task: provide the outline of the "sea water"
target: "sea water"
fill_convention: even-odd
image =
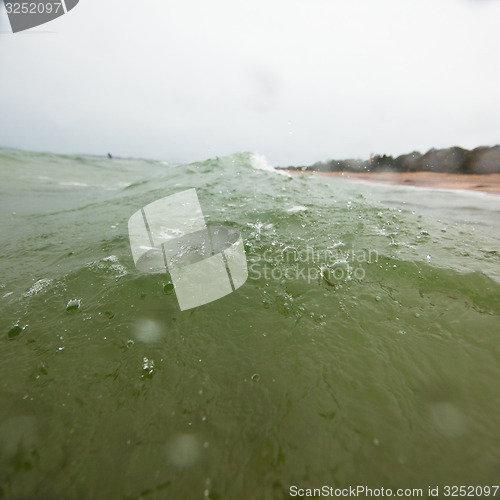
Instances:
[[[426,488],[430,486],[498,484],[500,473],[500,196],[350,182],[345,179],[277,173],[258,155],[241,154],[184,165],[155,161],[43,154],[0,150],[0,498],[79,499],[289,499],[292,487],[305,488],[364,486],[375,488]],[[168,274],[144,274],[134,267],[128,235],[128,218],[150,202],[195,187],[207,224],[235,227],[243,237],[249,274],[245,285],[219,300],[181,312]]]

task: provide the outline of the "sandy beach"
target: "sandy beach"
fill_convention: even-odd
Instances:
[[[289,170],[288,172],[301,175],[306,174],[311,174],[340,177],[354,181],[366,181],[431,188],[438,189],[455,189],[477,191],[500,195],[500,174],[478,175],[453,174],[426,172],[409,172],[405,173],[393,172],[374,172],[370,173],[346,172],[326,172],[304,171]]]

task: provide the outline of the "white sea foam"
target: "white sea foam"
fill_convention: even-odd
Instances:
[[[307,207],[299,205],[297,206],[292,207],[288,209],[287,208],[287,212],[292,213],[296,213],[303,212],[307,210]]]
[[[79,182],[73,181],[69,181],[67,182],[63,181],[58,183],[59,185],[63,186],[82,187],[88,187],[90,186],[86,183]]]
[[[25,297],[29,297],[35,295],[40,292],[46,289],[53,281],[52,279],[40,279],[26,292],[22,295]]]
[[[94,261],[88,265],[88,268],[94,271],[97,270],[105,270],[110,271],[116,273],[116,277],[120,277],[124,276],[128,274],[126,269],[120,262],[116,255],[111,255],[98,261]]]
[[[264,156],[258,153],[253,153],[250,159],[251,164],[254,169],[268,171],[276,173],[287,176],[291,175],[282,170],[278,170],[273,167]]]

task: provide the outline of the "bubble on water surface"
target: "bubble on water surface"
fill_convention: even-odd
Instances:
[[[9,330],[8,335],[7,333],[9,339],[12,339],[18,337],[24,330],[24,328],[18,325],[15,325]]]
[[[67,304],[66,309],[68,312],[72,312],[77,310],[80,308],[81,304],[81,303],[80,299],[71,299]]]

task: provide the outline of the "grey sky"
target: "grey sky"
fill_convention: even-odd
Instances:
[[[306,164],[329,158],[367,157],[371,152],[393,154],[456,145],[471,148],[481,144],[500,144],[500,29],[500,0],[195,0],[141,0],[82,0],[74,10],[53,22],[24,33],[10,34],[5,9],[0,10],[0,146],[66,153],[110,153],[186,162],[243,151],[257,151],[274,164]]]

